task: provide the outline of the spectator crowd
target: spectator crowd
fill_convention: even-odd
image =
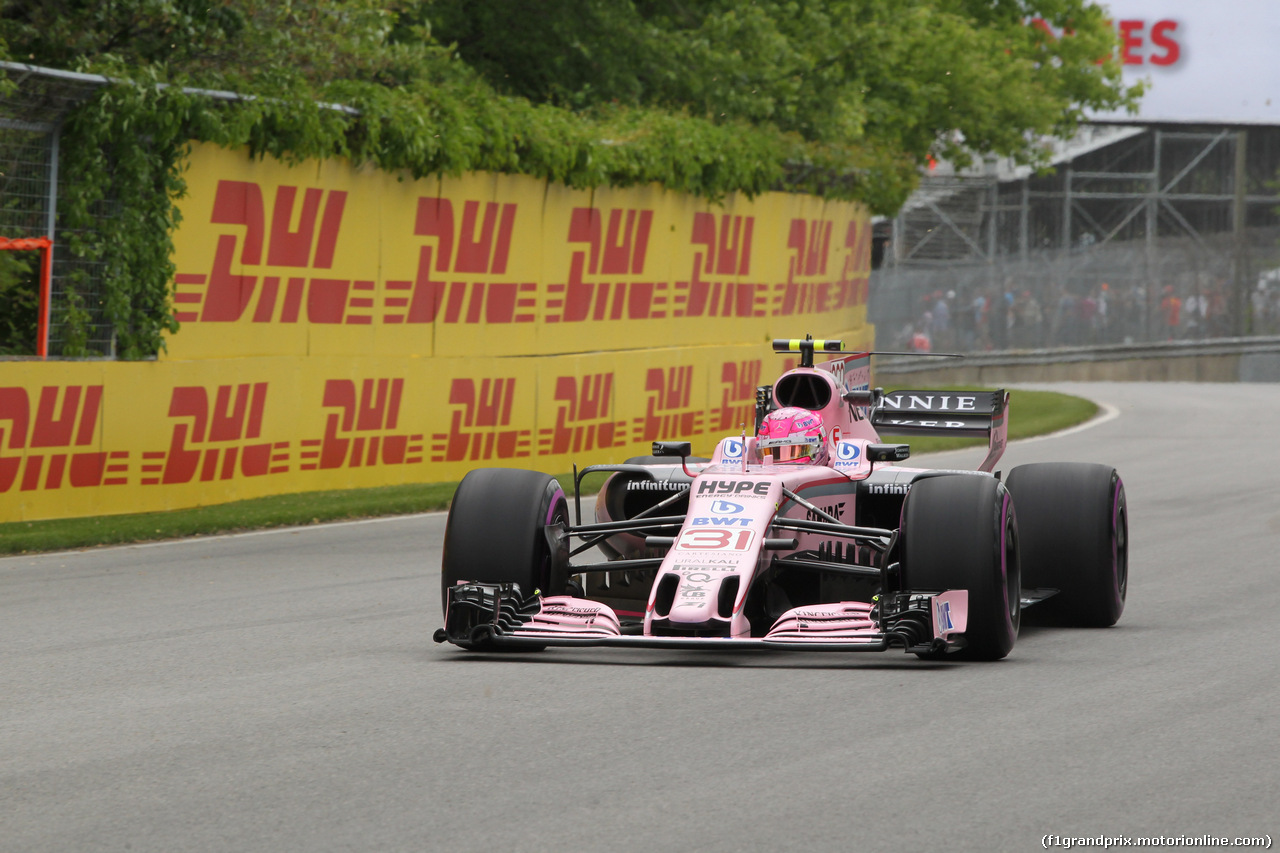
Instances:
[[[1086,286],[1051,284],[1041,287],[1018,286],[1013,278],[1007,278],[1001,287],[935,290],[918,298],[916,314],[896,331],[893,348],[921,352],[976,351],[1076,346],[1225,337],[1232,335],[1229,280],[1219,278],[1193,288],[1165,284],[1150,295],[1142,282],[1116,286],[1102,280]],[[1260,279],[1245,309],[1249,312],[1247,328],[1252,335],[1280,335],[1280,270],[1276,280]]]

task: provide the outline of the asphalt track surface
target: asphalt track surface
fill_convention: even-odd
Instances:
[[[1026,627],[1010,658],[994,664],[929,664],[908,656],[771,653],[743,656],[652,650],[558,650],[512,657],[471,654],[430,642],[439,620],[438,579],[443,515],[0,560],[0,849],[7,851],[647,851],[1040,850],[1042,836],[1276,836],[1280,831],[1280,655],[1276,651],[1280,553],[1280,385],[1094,384],[1051,386],[1111,404],[1120,415],[1084,431],[1011,445],[1002,466],[1054,459],[1116,464],[1125,480],[1132,522],[1130,600],[1118,627],[1096,631]],[[932,456],[937,467],[974,466],[978,453]]]

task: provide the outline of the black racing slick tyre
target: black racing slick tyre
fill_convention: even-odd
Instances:
[[[1024,579],[1026,588],[1054,588],[1060,591],[1035,607],[1054,623],[1085,627],[1108,627],[1117,622],[1123,610],[1127,591],[1128,559],[1127,507],[1123,483],[1116,470],[1106,465],[1078,463],[1040,463],[1014,467],[1007,476],[1007,486],[1014,498],[1020,526]]]
[[[447,601],[447,590],[461,581],[485,583],[516,583],[525,596],[539,589],[544,595],[563,594],[567,581],[567,553],[553,553],[545,533],[546,525],[568,520],[568,505],[563,491],[555,479],[543,473],[512,469],[490,468],[473,470],[465,476],[455,493],[447,520],[443,548],[441,587],[442,609]]]
[[[1009,493],[999,481],[991,477],[957,475],[933,477],[914,482],[904,502],[901,534],[902,549],[900,559],[903,589],[924,591],[960,589],[968,590],[968,615],[965,648],[945,655],[946,659],[997,660],[1005,657],[1013,648],[1020,627],[1021,597],[1018,527]],[[920,657],[935,658],[942,656],[930,653]]]

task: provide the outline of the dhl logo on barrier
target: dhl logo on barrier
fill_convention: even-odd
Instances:
[[[734,428],[754,418],[754,392],[760,376],[761,360],[722,363],[721,370],[722,384],[719,407],[703,412],[701,399],[694,399],[695,368],[691,365],[645,371],[645,413],[629,420],[616,414],[616,374],[611,371],[578,376],[563,375],[553,378],[554,423],[537,431],[536,446],[531,442],[531,431],[511,428],[517,378],[476,379],[453,379],[450,392],[450,431],[433,434],[433,462],[488,461],[571,454],[626,446],[631,443],[701,433],[709,421],[721,428]]]
[[[721,388],[720,405],[712,413],[713,418],[711,427],[714,432],[732,431],[745,424],[748,429],[754,428],[755,410],[755,389],[760,385],[763,362],[759,359],[743,361],[728,361],[722,363],[720,376]]]
[[[143,451],[141,486],[169,485],[199,481],[228,480],[237,474],[252,477],[288,472],[288,442],[249,441],[260,438],[268,386],[266,382],[216,386],[212,399],[204,386],[182,386],[173,388],[167,416],[180,422],[173,424],[169,449],[160,451]]]
[[[418,198],[414,236],[434,238],[434,244],[425,241],[420,248],[415,281],[387,281],[386,286],[389,293],[385,301],[388,311],[383,318],[386,323],[432,323],[439,319],[446,323],[490,324],[525,323],[534,321],[536,283],[504,281],[499,278],[506,275],[518,204],[486,202],[481,216],[479,200],[467,200],[463,202],[461,221],[456,222],[452,200],[441,198]],[[438,274],[479,274],[491,277],[483,281],[436,280],[431,277]],[[391,313],[390,309],[408,308],[404,313]]]
[[[770,286],[766,283],[743,283],[738,278],[750,274],[752,245],[755,217],[723,215],[718,218],[707,212],[694,213],[690,245],[695,248],[690,281],[677,282],[678,316],[701,317],[765,317]]]
[[[237,255],[241,266],[285,270],[327,270],[333,267],[336,244],[347,200],[347,192],[308,187],[303,193],[296,228],[290,228],[299,194],[297,186],[277,186],[272,205],[270,232],[267,231],[263,190],[257,183],[231,180],[219,180],[209,220],[210,224],[244,226],[244,235],[224,234],[218,236],[212,268],[208,273],[178,273],[175,277],[175,318],[182,322],[232,322],[241,320],[250,304],[254,302],[253,323],[297,323],[304,312],[307,322],[322,324],[370,324],[372,300],[369,296],[350,297],[352,291],[367,293],[374,290],[374,280],[262,273],[260,288],[257,275],[232,273]]]
[[[31,394],[23,387],[0,387],[0,493],[11,491],[16,484],[20,491],[57,490],[67,486],[74,488],[120,485],[126,483],[129,451],[108,452],[80,449],[95,446],[103,396],[103,384],[89,385],[43,386],[33,408]]]
[[[202,171],[218,177],[193,185],[177,236],[175,317],[189,328],[215,323],[303,325],[348,329],[432,326],[559,326],[618,321],[643,323],[606,348],[634,348],[649,324],[687,318],[710,321],[779,318],[841,311],[865,305],[871,231],[865,212],[849,203],[825,203],[817,216],[784,215],[811,203],[786,195],[768,202],[737,200],[730,212],[693,211],[691,203],[627,204],[625,190],[608,193],[624,203],[570,206],[559,219],[530,179],[501,178],[488,185],[458,179],[456,190],[442,191],[438,182],[420,182],[430,193],[378,188],[392,178],[375,173],[357,183],[313,178],[314,186],[297,179],[299,172],[265,160],[251,169],[234,154],[197,145]],[[188,334],[178,331],[171,352],[177,357],[237,355],[227,348],[250,346],[255,352],[348,353],[354,339],[327,335],[267,339]],[[565,352],[565,338],[544,332],[511,337],[501,354]],[[420,337],[389,337],[379,352],[423,353]],[[849,315],[846,328],[863,322]]]
[[[138,365],[77,365],[65,369],[97,380],[0,387],[0,520],[79,514],[143,511],[290,491],[456,480],[478,465],[504,465],[562,472],[575,462],[616,461],[644,451],[654,439],[685,439],[708,443],[753,421],[755,390],[769,361],[749,355],[755,347],[742,346],[644,355],[602,353],[596,358],[450,360],[441,377],[439,360],[357,359],[356,376],[333,376],[331,363],[296,357],[250,360],[252,375],[244,377],[245,359],[218,368],[186,362],[146,366],[153,389],[138,387]],[[39,377],[41,365],[20,365],[17,376]],[[194,374],[206,380],[211,374],[231,381],[189,381]]]
[[[175,234],[175,315],[183,325],[157,364],[59,367],[59,383],[25,365],[7,373],[0,406],[0,519],[145,510],[290,491],[457,479],[478,463],[565,470],[570,461],[602,461],[640,452],[655,439],[711,440],[753,420],[754,391],[766,366],[774,376],[786,360],[760,361],[760,339],[827,330],[851,330],[845,340],[870,341],[864,313],[871,238],[867,213],[855,204],[779,194],[729,200],[721,207],[652,188],[578,191],[526,177],[478,173],[412,182],[328,160],[291,165],[197,143],[193,148],[183,223]],[[222,366],[195,359],[236,357]]]
[[[449,431],[432,434],[432,462],[454,462],[466,460],[523,458],[530,456],[531,429],[511,428],[516,379],[511,377],[492,379],[455,378],[451,383],[449,402],[451,409]]]
[[[787,281],[776,283],[741,281],[750,274],[755,216],[694,214],[689,244],[694,251],[690,279],[672,282],[595,279],[594,275],[643,275],[653,214],[651,210],[609,209],[606,227],[604,212],[591,208],[575,208],[569,231],[569,242],[588,245],[572,252],[568,283],[547,285],[546,321],[550,323],[595,320],[661,320],[670,317],[781,317],[804,313],[833,311],[866,303],[866,269],[869,263],[870,228],[851,220],[845,236],[845,252],[839,279],[812,281],[803,279],[827,277],[833,221],[792,219],[788,246],[791,251]]]
[[[43,386],[36,397],[24,387],[0,387],[0,492],[134,485],[147,487],[230,480],[321,469],[417,464],[423,462],[423,435],[397,430],[404,378],[363,380],[331,379],[325,382],[320,411],[328,413],[323,438],[300,440],[300,464],[293,466],[291,441],[265,440],[263,426],[271,382],[175,386],[169,393],[167,415],[172,422],[168,445],[164,450],[90,450],[101,443],[99,425],[104,399],[104,385]],[[134,454],[140,461],[135,477],[130,470]]]
[[[423,460],[423,434],[396,432],[398,426],[404,378],[363,379],[358,390],[353,380],[329,379],[324,383],[323,408],[338,410],[329,413],[323,438],[301,440],[300,470],[367,467],[378,465],[416,464]]]
[[[546,319],[548,323],[612,319],[663,319],[668,316],[666,283],[650,281],[594,280],[594,276],[638,276],[643,274],[653,218],[652,210],[612,209],[607,212],[607,226],[603,225],[605,217],[600,209],[579,207],[573,209],[569,227],[568,240],[573,247],[567,283],[552,283],[547,286]],[[584,249],[574,244],[587,244]]]
[[[839,277],[833,280],[827,274],[834,221],[792,219],[787,244],[790,254],[787,281],[776,289],[773,312],[775,316],[829,312],[866,304],[871,243],[871,227],[869,222],[850,221],[844,235],[842,264]]]
[[[701,433],[703,429],[704,415],[700,407],[691,407],[694,370],[693,365],[664,368],[652,368],[647,371],[644,388],[647,393],[644,414],[633,419],[638,440],[648,442],[674,435],[690,435]]]
[[[513,377],[477,380],[460,378],[452,380],[449,397],[450,408],[450,431],[433,434],[433,462],[504,460],[563,454],[625,445],[626,441],[625,421],[611,416],[614,374],[610,372],[580,377],[559,375],[554,381],[555,420],[553,425],[537,431],[535,449],[532,429],[512,429],[513,402],[518,380]]]
[[[555,379],[555,398],[557,409],[554,426],[539,431],[539,455],[555,455],[621,446],[625,444],[625,421],[612,417],[612,394],[615,374],[608,372],[578,377],[561,375]]]
[[[506,273],[518,204],[464,200],[460,217],[456,217],[451,199],[419,197],[412,236],[422,238],[415,279],[387,279],[379,297],[376,279],[288,274],[287,270],[331,270],[349,194],[343,191],[282,185],[276,188],[268,229],[263,189],[258,183],[221,179],[213,201],[209,224],[244,226],[244,235],[219,234],[212,267],[209,273],[180,272],[176,276],[175,317],[183,323],[236,322],[248,317],[254,323],[374,324],[485,323],[524,323],[534,321],[535,282],[449,280],[433,276],[471,274],[501,277]],[[258,267],[262,274],[232,273],[237,259],[241,267]]]

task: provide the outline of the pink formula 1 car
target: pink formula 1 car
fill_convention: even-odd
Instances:
[[[757,390],[755,430],[720,439],[711,459],[691,459],[689,442],[654,442],[654,455],[576,472],[573,522],[567,497],[552,476],[523,470],[481,469],[468,473],[456,492],[445,531],[442,577],[445,624],[434,637],[468,649],[521,651],[563,646],[881,651],[896,647],[926,658],[993,660],[1008,655],[1017,637],[1022,608],[1035,604],[1060,624],[1105,626],[1116,623],[1124,606],[1127,576],[1127,511],[1123,485],[1114,468],[1093,464],[1035,464],[1016,467],[1002,480],[993,470],[1006,444],[1008,394],[996,392],[870,390],[870,352],[846,353],[840,341],[775,340],[774,350],[800,355],[800,366]],[[907,468],[908,445],[881,443],[879,432],[902,435],[938,433],[987,436],[990,450],[978,471]],[[595,523],[582,523],[579,487],[585,474],[611,472],[596,501]],[[815,351],[834,358],[815,367]]]

